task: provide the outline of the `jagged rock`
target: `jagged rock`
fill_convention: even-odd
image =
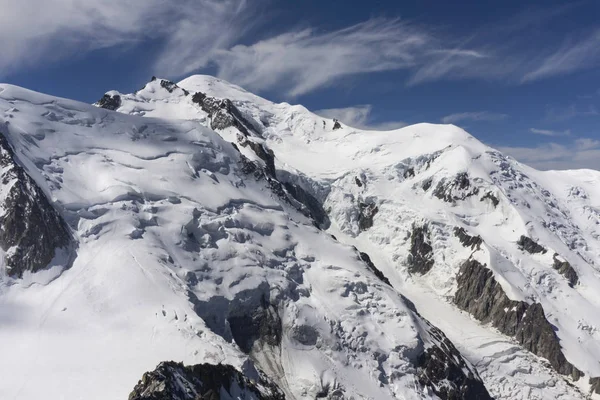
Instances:
[[[483,239],[479,235],[475,236],[469,235],[464,228],[460,227],[454,227],[454,235],[458,237],[462,245],[466,247],[470,247],[473,250],[477,249],[478,251],[481,247],[482,242],[483,244]]]
[[[358,187],[362,187],[363,185],[362,181],[357,177],[355,177],[355,182]]]
[[[499,203],[499,201],[497,197],[490,191],[491,192],[488,192],[479,200],[482,201],[482,202],[487,199],[491,201],[494,207],[497,207]]]
[[[428,229],[427,225],[419,226],[413,225],[410,239],[411,239],[410,251],[407,260],[409,267],[408,269],[410,273],[416,273],[425,274],[433,267],[434,261],[432,258],[432,248],[428,241]]]
[[[144,373],[142,378],[135,387],[129,396],[129,400],[212,400],[229,399],[252,400],[284,400],[285,396],[278,386],[269,379],[261,372],[254,369],[251,374],[255,377],[247,376],[230,365],[218,364],[220,365],[202,364],[190,366],[185,366],[181,363],[170,361],[160,363],[154,371]]]
[[[121,99],[120,95],[114,94],[116,95],[104,94],[102,98],[93,105],[95,105],[102,108],[110,110],[117,110],[121,105]]]
[[[330,225],[330,221],[328,216],[321,203],[313,196],[298,185],[287,182],[284,185],[287,192],[296,200],[306,207],[308,214],[318,225],[322,229],[328,229]]]
[[[515,338],[526,349],[539,356],[547,359],[552,367],[558,372],[564,375],[570,375],[576,380],[581,376],[581,372],[566,360],[553,326],[547,321],[542,306],[537,303],[529,304],[522,301],[510,300],[493,276],[493,272],[472,258],[463,263],[457,276],[457,291],[454,297],[454,303],[460,308],[470,313],[477,319],[485,323],[490,323],[501,332]]]
[[[4,261],[8,275],[19,278],[27,271],[36,272],[45,268],[50,264],[59,249],[69,252],[74,243],[68,227],[60,215],[54,208],[40,188],[18,163],[13,151],[4,135],[0,133],[0,152],[1,182],[7,192],[2,206],[4,213],[0,217],[0,247],[6,252]]]
[[[440,398],[446,400],[471,399],[484,400],[492,398],[485,387],[475,368],[468,364],[450,340],[445,336],[443,332],[426,321],[429,326],[429,333],[436,342],[419,355],[416,363],[417,369],[417,378],[420,385],[429,388]]]
[[[221,130],[233,126],[237,128],[244,136],[250,136],[252,131],[256,131],[255,127],[242,114],[229,99],[218,99],[207,96],[203,93],[197,92],[192,96],[192,101],[200,105],[201,109],[207,113],[211,119],[211,128],[215,130]]]
[[[427,178],[429,179],[424,180],[422,184],[422,187],[424,191],[425,191],[429,190],[432,184],[432,178]]]
[[[373,226],[373,217],[377,214],[379,210],[376,204],[372,203],[367,203],[359,202],[359,206],[358,225],[361,232],[367,230]]]
[[[334,121],[333,130],[341,129],[342,127],[340,123],[337,119],[335,119],[334,118],[333,123]]]
[[[520,249],[528,252],[531,254],[541,253],[544,254],[548,251],[544,247],[540,245],[529,237],[522,235],[517,242]]]
[[[186,96],[190,94],[189,93],[188,91],[182,88],[181,88],[175,83],[171,81],[161,79],[160,83],[161,87],[165,88],[169,93],[171,93],[176,89],[180,88],[184,93]],[[153,81],[157,79],[154,77]]]
[[[600,394],[600,377],[594,377],[589,379],[590,389],[590,393],[593,393]]]
[[[441,200],[450,203],[454,203],[455,201],[464,200],[479,193],[479,189],[471,184],[468,174],[465,171],[456,175],[453,180],[442,179],[435,188],[433,195]]]
[[[191,292],[187,293],[195,311],[206,323],[210,329],[228,341],[234,341],[243,352],[251,353],[256,343],[260,345],[279,346],[282,335],[282,323],[276,308],[269,300],[269,287],[267,283],[263,283],[256,288],[239,292],[232,301],[220,296],[215,296],[207,301],[201,301]]]
[[[578,283],[578,275],[570,264],[570,263],[566,261],[562,261],[557,258],[559,254],[555,253],[553,256],[553,268],[563,275],[567,280],[572,288],[574,286]]]
[[[375,266],[370,257],[367,253],[361,252],[359,252],[360,259],[364,262],[373,273],[383,282],[390,286],[392,286],[390,282],[386,276]]]

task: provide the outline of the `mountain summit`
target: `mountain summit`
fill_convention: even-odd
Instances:
[[[0,160],[3,180],[0,189],[0,246],[3,260],[0,275],[0,342],[5,344],[0,363],[1,398],[130,399],[568,399],[600,398],[600,171],[540,171],[528,167],[487,146],[454,125],[419,124],[388,132],[360,130],[316,115],[300,105],[276,104],[218,78],[196,75],[177,83],[155,77],[136,93],[106,92],[94,106],[0,84]]]

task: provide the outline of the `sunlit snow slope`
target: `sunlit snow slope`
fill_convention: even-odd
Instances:
[[[28,197],[32,205],[47,197],[46,211],[55,210],[66,224],[75,243],[67,258],[40,230],[26,231],[38,244],[22,250],[45,246],[56,256],[47,268],[18,275],[3,263],[0,280],[0,399],[126,399],[143,372],[153,370],[160,361],[173,360],[187,364],[226,363],[242,371],[250,380],[260,368],[290,399],[339,398],[448,398],[453,392],[477,398],[490,398],[475,369],[437,328],[424,319],[402,295],[391,287],[364,255],[316,227],[305,204],[311,196],[270,176],[266,155],[255,144],[233,145],[205,125],[208,116],[183,90],[155,81],[134,96],[123,96],[123,107],[136,116],[36,93],[9,85],[0,85],[0,132],[7,142],[5,165],[26,171],[41,198]],[[13,213],[5,189],[14,183],[4,181],[2,194],[3,212]],[[245,140],[264,145],[258,137]],[[6,254],[20,249],[4,249]]]
[[[301,106],[272,103],[231,84],[209,76],[193,76],[174,85],[168,95],[155,80],[133,95],[120,95],[119,112],[139,115],[194,120],[214,128],[228,141],[240,140],[239,127],[215,125],[215,113],[199,110],[192,96],[199,92],[216,99],[229,99],[251,130],[250,138],[273,151],[277,179],[297,184],[321,202],[332,224],[326,226],[337,239],[367,253],[396,289],[411,299],[423,315],[441,328],[476,367],[493,395],[499,398],[581,398],[600,385],[592,378],[600,376],[600,235],[600,173],[590,170],[541,172],[528,167],[484,145],[457,126],[420,124],[389,132],[363,131],[317,116]],[[251,158],[252,154],[245,146],[241,150]]]

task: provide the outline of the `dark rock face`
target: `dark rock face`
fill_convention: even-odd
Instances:
[[[591,385],[590,392],[593,393],[600,394],[600,377],[592,377],[594,378],[590,378],[589,381],[590,387]]]
[[[376,204],[372,203],[367,203],[359,202],[359,208],[358,225],[361,232],[367,230],[373,226],[373,217],[377,214],[379,210]]]
[[[362,181],[357,177],[355,177],[355,182],[358,187],[362,187],[363,185]]]
[[[370,258],[368,254],[363,252],[359,252],[360,259],[364,262],[373,273],[383,282],[390,286],[392,286],[390,282],[386,276],[377,268],[376,267]]]
[[[429,239],[429,234],[427,225],[419,226],[413,225],[413,229],[411,233],[411,241],[410,252],[407,259],[410,273],[416,273],[425,274],[433,267],[434,261],[432,258],[432,246],[428,243]]]
[[[467,173],[463,172],[456,175],[452,180],[442,179],[435,188],[433,195],[441,200],[450,203],[454,203],[455,201],[464,200],[479,193],[479,189],[471,184],[471,182]]]
[[[475,260],[471,259],[464,262],[457,277],[458,289],[454,298],[455,304],[460,308],[470,313],[476,318],[484,323],[490,323],[504,334],[514,337],[524,348],[541,357],[546,358],[555,370],[564,375],[570,375],[576,380],[581,376],[581,372],[566,360],[553,326],[546,319],[542,306],[538,303],[530,304],[520,301],[510,300],[494,278],[492,271]]]
[[[482,201],[482,202],[486,200],[486,199],[491,201],[494,207],[497,207],[499,203],[499,201],[497,197],[491,192],[488,192],[479,200]]]
[[[478,235],[476,236],[472,236],[467,233],[464,228],[460,227],[454,227],[454,235],[459,238],[461,244],[465,247],[469,247],[473,250],[477,249],[478,250],[480,249],[483,242],[482,238]]]
[[[418,358],[416,363],[417,369],[417,379],[420,385],[431,389],[441,399],[455,400],[464,399],[476,399],[481,400],[492,399],[474,367],[467,364],[460,353],[442,331],[425,321],[429,326],[429,332],[436,344],[427,348]]]
[[[234,341],[243,352],[250,353],[253,349],[255,344],[262,345],[279,346],[282,335],[282,323],[276,308],[268,299],[269,287],[268,283],[262,283],[258,288],[239,292],[232,301],[220,296],[213,297],[208,301],[200,301],[192,292],[188,293],[189,298],[194,306],[194,310],[206,323],[210,329],[228,341]]]
[[[557,258],[558,254],[556,252],[553,257],[553,268],[563,275],[567,280],[572,288],[574,286],[578,283],[578,275],[568,261],[561,261]]]
[[[14,154],[5,136],[0,133],[0,166],[2,170],[0,174],[2,186],[10,187],[3,206],[6,211],[4,215],[0,216],[0,247],[6,252],[5,261],[8,275],[19,278],[27,271],[36,272],[47,267],[55,256],[58,249],[70,250],[74,242],[67,226],[63,219],[50,203],[43,192],[35,182],[18,163]]]
[[[279,388],[261,372],[254,370],[249,372],[256,376],[252,379],[230,365],[218,364],[220,365],[202,364],[190,366],[185,366],[181,363],[170,361],[160,363],[154,371],[144,373],[142,378],[135,387],[129,396],[129,400],[219,400],[223,398],[234,398],[244,400],[284,400],[285,396]]]
[[[202,110],[206,112],[211,119],[211,128],[214,130],[219,130],[234,126],[245,136],[250,136],[250,132],[255,130],[254,126],[249,122],[235,106],[231,100],[227,99],[218,99],[210,97],[203,93],[197,92],[192,96],[192,101],[200,106]]]
[[[536,242],[530,238],[523,235],[522,235],[517,242],[517,244],[521,250],[523,250],[529,252],[530,254],[534,254],[539,253],[545,254],[547,251],[544,247],[540,245]]]
[[[97,102],[94,104],[97,106],[105,109],[112,110],[117,110],[121,105],[121,97],[118,95],[114,95],[112,96],[108,94],[104,94],[102,98]]]
[[[306,207],[308,215],[318,224],[321,229],[328,229],[330,225],[329,217],[321,204],[317,199],[298,185],[286,182],[284,185],[287,192],[296,200]]]
[[[340,123],[337,119],[335,119],[334,118],[333,123],[334,121],[333,130],[341,129],[342,127]]]
[[[162,80],[161,78],[160,85],[170,93],[171,93],[176,89],[180,88],[178,85],[173,82],[166,80]],[[188,91],[182,88],[181,89],[184,93],[186,96],[190,94],[189,93]],[[152,80],[156,80],[155,76],[154,79]]]

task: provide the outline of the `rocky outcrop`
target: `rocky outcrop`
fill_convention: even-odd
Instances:
[[[390,282],[386,276],[375,266],[370,257],[367,253],[361,252],[359,252],[359,256],[360,258],[368,267],[381,281],[390,286],[392,286]]]
[[[216,130],[222,130],[232,126],[236,128],[245,136],[250,136],[252,131],[256,130],[253,124],[250,123],[235,106],[231,100],[227,99],[219,99],[207,96],[207,95],[201,92],[197,92],[192,96],[192,101],[200,106],[202,110],[206,112],[211,119],[211,129]]]
[[[144,373],[142,377],[129,396],[129,400],[212,400],[229,399],[252,400],[284,400],[285,396],[279,388],[261,372],[249,366],[247,373],[242,373],[230,365],[223,365],[201,364],[190,366],[185,366],[181,363],[170,361],[160,363],[154,371]]]
[[[497,207],[499,203],[499,199],[490,191],[489,191],[479,200],[482,201],[488,200],[491,201],[494,207]]]
[[[425,321],[429,325],[428,332],[434,343],[418,356],[416,364],[417,370],[417,379],[420,385],[428,388],[440,398],[445,400],[472,399],[484,400],[492,398],[485,387],[474,367],[467,363],[451,341],[444,335],[442,331]]]
[[[315,197],[298,185],[293,183],[285,182],[284,185],[286,190],[293,198],[304,206],[306,211],[305,214],[313,219],[321,229],[328,229],[330,225],[330,220],[322,205]]]
[[[432,257],[432,247],[429,242],[429,233],[427,225],[418,226],[413,224],[410,240],[410,245],[409,254],[407,259],[408,269],[410,273],[416,273],[425,274],[433,267],[434,261]]]
[[[255,345],[276,347],[280,345],[282,334],[282,323],[276,308],[269,300],[269,286],[266,282],[256,288],[243,291],[237,294],[234,299],[230,300],[220,296],[215,296],[207,301],[200,301],[192,292],[188,293],[189,298],[194,306],[194,310],[204,321],[211,330],[226,340],[235,342],[244,353],[251,353]]]
[[[333,123],[334,121],[333,130],[341,129],[342,127],[340,123],[337,119],[335,119],[334,118]]]
[[[593,393],[600,394],[600,377],[594,377],[589,379],[590,389],[590,393]]]
[[[564,375],[569,375],[576,380],[581,376],[581,372],[566,360],[554,328],[546,318],[541,304],[537,303],[530,304],[520,301],[510,300],[494,277],[492,271],[472,258],[462,264],[457,279],[458,289],[454,297],[454,303],[460,308],[470,313],[476,318],[484,323],[490,323],[501,332],[516,339],[524,348],[541,357],[546,358],[554,369]]]
[[[167,80],[161,79],[160,81],[160,85],[170,93],[177,89],[181,89],[183,92],[185,96],[189,95],[188,91],[184,89],[179,87],[176,83]]]
[[[569,262],[558,259],[558,255],[556,252],[553,256],[553,268],[565,277],[569,283],[571,287],[575,286],[578,282],[578,276],[576,272],[570,264]]]
[[[465,172],[457,174],[453,179],[443,179],[439,181],[433,193],[434,196],[448,203],[453,203],[460,200],[464,200],[479,193],[479,189],[470,182],[469,175]]]
[[[544,247],[540,245],[529,237],[522,235],[517,242],[520,249],[528,252],[531,254],[541,253],[544,254],[548,251]]]
[[[107,93],[108,94],[104,94],[102,98],[94,104],[95,106],[114,111],[118,109],[121,105],[121,99],[120,95],[116,94],[115,95],[111,95]]]
[[[358,226],[360,231],[365,231],[373,226],[373,220],[374,216],[378,213],[379,209],[375,203],[371,203],[359,202],[358,207],[359,205]]]
[[[454,234],[459,240],[464,247],[469,247],[473,250],[478,250],[481,248],[481,244],[484,242],[480,235],[474,236],[469,235],[464,228],[460,227],[454,227]]]
[[[13,151],[4,135],[0,133],[0,176],[3,192],[5,196],[2,200],[3,213],[0,217],[0,247],[6,252],[4,260],[8,275],[19,279],[25,271],[36,272],[46,268],[53,260],[59,249],[69,252],[74,243],[68,227],[60,215],[54,208],[41,189],[19,164]]]

